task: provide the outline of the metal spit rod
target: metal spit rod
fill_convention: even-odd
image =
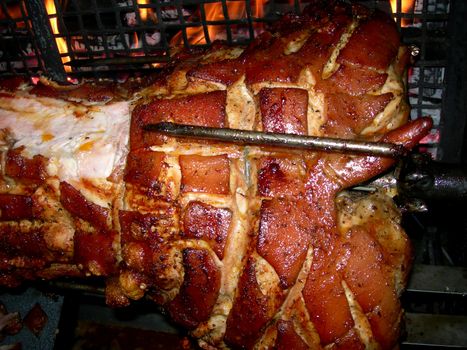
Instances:
[[[205,139],[235,143],[268,146],[296,148],[329,152],[334,152],[363,154],[396,158],[407,155],[408,150],[401,145],[389,143],[377,142],[369,142],[332,138],[309,136],[251,131],[237,129],[204,127],[173,123],[169,122],[162,122],[155,124],[149,124],[144,127],[145,130],[159,132],[173,136]]]

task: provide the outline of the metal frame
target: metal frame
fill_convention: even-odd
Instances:
[[[451,4],[451,11],[449,20],[448,33],[449,45],[447,51],[448,62],[447,63],[446,81],[447,83],[444,98],[442,104],[443,118],[441,126],[440,155],[439,159],[445,162],[467,164],[467,143],[466,139],[467,133],[467,63],[467,49],[466,45],[467,31],[467,24],[465,20],[467,17],[467,2],[460,0],[453,0]]]
[[[25,2],[28,13],[33,14],[29,19],[34,33],[34,37],[37,43],[39,49],[42,54],[43,59],[49,75],[52,79],[61,82],[66,82],[67,77],[60,55],[57,45],[54,39],[54,35],[49,25],[44,25],[44,23],[48,23],[48,16],[42,0],[30,0]]]
[[[0,62],[0,73],[9,74],[25,74],[29,76],[33,75],[38,71],[45,71],[41,57],[41,51],[38,45],[30,23],[30,19],[26,5],[25,0],[4,0],[0,2]],[[15,6],[18,13],[11,13],[11,8]],[[25,49],[30,49],[30,55],[25,53]],[[18,14],[18,17],[12,16]]]

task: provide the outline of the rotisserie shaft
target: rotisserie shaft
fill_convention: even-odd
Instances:
[[[193,139],[180,139],[144,130],[147,124],[170,122],[201,126],[397,143],[412,149],[432,126],[427,118],[409,122],[404,77],[408,56],[392,19],[382,13],[331,1],[309,6],[302,16],[288,15],[245,48],[231,47],[218,43],[201,52],[178,51],[173,63],[148,87],[128,98],[128,87],[85,85],[64,90],[49,86],[24,87],[4,82],[0,102],[1,155],[0,210],[0,283],[12,287],[27,279],[93,275],[106,276],[108,304],[121,307],[146,295],[164,307],[175,321],[191,330],[203,348],[257,348],[302,349],[328,347],[347,349],[380,348],[392,349],[398,342],[402,313],[399,297],[404,287],[411,258],[410,245],[399,223],[399,214],[391,199],[382,193],[365,196],[347,193],[345,189],[377,176],[393,165],[395,159],[366,155],[350,155],[238,145]]]

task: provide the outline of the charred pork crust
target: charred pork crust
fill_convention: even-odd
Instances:
[[[107,277],[107,303],[119,307],[146,296],[165,308],[174,320],[189,329],[202,348],[347,349],[379,348],[392,349],[399,340],[402,312],[399,300],[410,267],[411,245],[399,224],[401,216],[389,196],[379,193],[355,198],[344,190],[383,173],[393,165],[395,160],[367,155],[349,155],[273,149],[176,138],[143,130],[147,124],[166,121],[208,127],[230,127],[261,131],[391,142],[413,148],[432,126],[427,118],[409,122],[405,93],[404,72],[408,59],[394,21],[383,13],[338,1],[312,1],[302,15],[286,15],[246,47],[233,47],[215,42],[212,48],[193,51],[179,49],[165,72],[142,83],[137,95],[135,85],[84,85],[71,89],[61,89],[49,83],[25,89],[17,79],[0,83],[0,284],[13,287],[26,279],[95,275]],[[77,136],[68,124],[95,128]],[[40,148],[51,143],[55,148]]]

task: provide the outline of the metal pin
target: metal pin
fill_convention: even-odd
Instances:
[[[412,56],[415,57],[419,56],[420,52],[420,48],[416,45],[412,44],[413,45],[409,45],[409,49]]]
[[[145,130],[159,132],[173,136],[206,139],[232,143],[293,148],[330,152],[361,154],[390,157],[394,158],[403,156],[407,154],[408,150],[401,145],[389,143],[375,142],[368,142],[321,137],[308,136],[250,131],[237,129],[204,127],[179,124],[168,122],[162,122],[157,124],[149,124],[143,127]]]

